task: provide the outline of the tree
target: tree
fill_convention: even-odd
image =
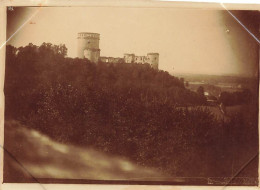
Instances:
[[[201,86],[199,86],[197,90],[197,92],[199,95],[204,96],[204,88]]]
[[[184,78],[180,78],[180,81],[183,85],[184,87]]]
[[[198,149],[207,143],[209,132],[218,124],[208,111],[200,109],[181,109],[187,105],[202,105],[205,100],[203,87],[199,87],[197,93],[184,88],[184,79],[172,76],[167,72],[154,70],[147,64],[129,64],[92,63],[86,59],[73,58],[65,58],[66,52],[65,46],[60,46],[44,43],[39,47],[32,45],[21,47],[17,57],[11,47],[8,50],[7,68],[8,74],[6,79],[5,90],[7,110],[6,114],[9,118],[24,122],[27,126],[38,130],[62,142],[66,142],[84,146],[91,146],[115,154],[120,154],[140,164],[147,166],[154,166],[170,173],[186,174],[182,166],[192,157],[190,164],[193,173],[202,168],[204,163],[200,162]],[[11,57],[14,60],[10,63]]]
[[[206,103],[206,98],[204,94],[204,88],[201,86],[199,86],[197,90],[197,92],[199,96],[200,103],[202,104]]]
[[[189,82],[187,80],[185,83],[186,88],[187,87],[189,87]]]
[[[252,95],[250,90],[249,89],[245,89],[241,92],[225,92],[225,91],[220,94],[219,101],[225,105],[225,106],[229,106],[245,104],[251,103],[250,102]]]

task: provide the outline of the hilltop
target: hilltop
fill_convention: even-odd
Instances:
[[[166,72],[153,69],[147,64],[125,63],[93,63],[86,59],[70,58],[66,57],[66,47],[62,45],[55,45],[44,43],[40,47],[30,44],[25,47],[15,48],[7,45],[5,89],[5,118],[6,122],[14,120],[27,127],[47,136],[56,142],[68,145],[84,147],[91,147],[97,151],[125,158],[136,165],[147,168],[154,168],[166,175],[187,177],[198,176],[202,177],[213,176],[232,176],[234,168],[238,170],[251,153],[258,150],[257,115],[257,107],[253,105],[242,113],[237,113],[227,121],[217,119],[207,107],[202,107],[205,103],[204,93],[194,92],[185,87],[184,80],[173,76]],[[257,176],[257,169],[245,170],[240,176]],[[235,163],[231,169],[234,154],[239,162]],[[243,145],[239,150],[234,146],[236,142]],[[5,143],[9,141],[5,139]]]

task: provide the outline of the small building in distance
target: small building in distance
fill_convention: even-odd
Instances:
[[[205,97],[207,102],[207,105],[212,106],[217,106],[219,103],[217,98],[208,92],[205,91],[204,94]]]

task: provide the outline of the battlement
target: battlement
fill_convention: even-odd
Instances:
[[[78,33],[78,39],[81,38],[85,39],[86,38],[91,38],[98,39],[99,40],[100,38],[100,34],[96,33],[83,32],[79,32],[81,33]]]

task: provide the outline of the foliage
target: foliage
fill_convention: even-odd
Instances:
[[[252,94],[250,90],[248,89],[244,89],[243,91],[239,92],[225,92],[225,91],[220,94],[219,101],[225,105],[228,106],[239,105],[243,104],[247,104],[251,102]]]
[[[7,46],[5,93],[6,105],[6,119],[14,119],[40,131],[63,143],[71,143],[82,146],[92,146],[103,151],[127,157],[144,166],[153,167],[175,176],[217,176],[223,173],[230,175],[229,166],[232,157],[228,152],[232,150],[224,145],[229,143],[228,135],[232,135],[233,131],[228,133],[229,125],[238,126],[238,130],[245,127],[235,120],[229,124],[217,120],[209,110],[199,106],[204,104],[205,98],[201,88],[197,93],[184,88],[184,81],[170,75],[166,72],[152,69],[148,64],[120,63],[116,64],[104,63],[93,64],[86,59],[66,58],[67,48],[63,45],[58,46],[47,43],[43,43],[40,47],[30,44],[25,47],[15,48],[11,46]],[[243,130],[247,135],[234,134],[234,138],[239,139],[245,143],[253,141],[251,145],[258,141],[255,135],[256,128],[252,124],[252,131]],[[219,157],[225,155],[225,160]],[[195,109],[188,109],[191,105]],[[219,166],[220,160],[223,166]]]
[[[206,98],[204,94],[204,88],[201,86],[199,86],[197,90],[197,92],[200,98],[200,102],[201,104],[205,104],[206,102]]]

